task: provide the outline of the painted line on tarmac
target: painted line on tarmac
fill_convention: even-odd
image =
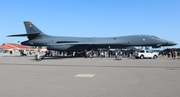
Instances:
[[[94,74],[79,74],[75,75],[75,77],[94,77],[96,75]]]

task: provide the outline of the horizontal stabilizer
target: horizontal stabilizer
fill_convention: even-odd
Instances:
[[[9,35],[6,37],[18,37],[21,36],[19,37],[28,36],[37,35],[41,33],[29,33],[27,34],[21,34]]]

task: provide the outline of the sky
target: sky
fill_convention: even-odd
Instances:
[[[10,43],[15,43],[22,42],[28,39],[25,37],[6,37],[7,35],[16,34],[21,34],[26,33],[23,21],[29,21],[36,25],[40,30],[49,35],[58,36],[63,36],[86,37],[112,37],[116,36],[137,35],[146,34],[150,35],[154,35],[160,38],[170,40],[179,44],[171,48],[180,48],[180,0],[0,0],[0,44],[12,42]]]

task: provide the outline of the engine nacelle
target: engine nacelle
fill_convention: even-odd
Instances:
[[[152,48],[161,48],[161,46],[152,46]]]
[[[26,40],[28,41],[25,41],[21,42],[22,45],[33,46],[33,42]]]

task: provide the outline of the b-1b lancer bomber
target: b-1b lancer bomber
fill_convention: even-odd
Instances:
[[[124,48],[132,46],[150,46],[154,48],[157,48],[163,46],[172,46],[177,45],[177,43],[167,40],[158,38],[158,37],[151,35],[131,35],[127,36],[111,37],[73,37],[55,36],[51,36],[44,33],[36,27],[33,23],[26,21],[24,21],[24,23],[26,30],[27,34],[22,34],[10,35],[7,37],[26,36],[27,36],[28,40],[26,41],[21,42],[22,45],[33,46],[47,46],[48,50],[65,51],[79,51],[92,50],[90,49],[96,50],[99,48],[111,48],[115,49]]]

